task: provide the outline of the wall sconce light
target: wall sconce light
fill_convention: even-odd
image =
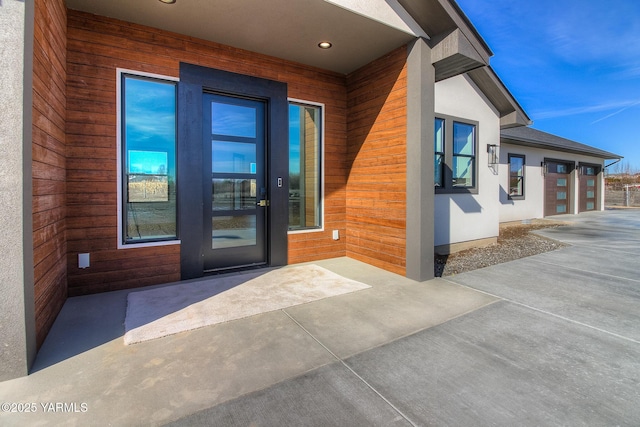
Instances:
[[[161,2],[167,4],[173,4],[177,1],[175,0],[158,0]]]
[[[487,146],[488,160],[488,164],[489,168],[493,171],[494,175],[498,175],[498,169],[499,159],[498,146],[494,144],[488,144]]]

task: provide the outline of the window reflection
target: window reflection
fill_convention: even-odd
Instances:
[[[298,229],[317,228],[321,227],[321,108],[316,106],[290,104],[289,109],[289,215],[289,229],[293,230]]]
[[[243,173],[256,174],[256,144],[252,143],[244,143],[221,141],[212,141],[212,173]]]
[[[467,123],[453,122],[453,166],[452,170],[453,174],[453,187],[472,187],[476,184],[474,183],[475,171],[475,126]]]
[[[434,171],[434,181],[435,187],[442,187],[444,183],[444,171],[445,151],[444,130],[445,120],[436,117],[435,122],[435,127],[434,144],[435,148]]]
[[[122,74],[122,107],[123,139],[122,143],[123,201],[123,243],[136,243],[145,241],[174,239],[176,235],[176,154],[176,86],[174,82],[126,74]]]
[[[255,108],[238,105],[227,104],[218,102],[212,102],[212,134],[239,137],[255,138],[256,134],[257,112]]]
[[[239,210],[256,209],[256,179],[212,179],[212,208],[214,211],[219,210]]]
[[[256,245],[256,215],[243,215],[241,216],[221,216],[212,218],[212,249],[227,248]]]

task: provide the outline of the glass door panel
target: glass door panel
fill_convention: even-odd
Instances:
[[[203,244],[203,251],[205,271],[231,268],[266,263],[266,206],[260,205],[260,200],[266,198],[265,157],[264,103],[260,101],[217,95],[205,94],[203,109],[205,120],[203,134],[205,150],[204,154],[205,162],[209,165],[205,169],[205,234]]]
[[[246,246],[254,246],[257,244],[256,233],[256,215],[242,215],[238,216],[218,216],[212,217],[212,249],[226,248]]]

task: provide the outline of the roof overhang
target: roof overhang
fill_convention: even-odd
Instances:
[[[510,92],[491,67],[483,67],[469,72],[468,75],[471,79],[497,110],[500,116],[500,125],[502,129],[520,126],[527,126],[532,124],[531,120],[512,94]]]
[[[431,37],[430,44],[432,51],[432,60],[436,73],[436,82],[474,69],[487,66],[493,53],[466,16],[453,0],[397,0]]]
[[[173,4],[165,4],[157,0],[65,0],[68,8],[139,24],[312,66],[344,74],[348,74],[395,49],[419,37],[429,40],[432,51],[432,61],[436,71],[436,82],[487,65],[492,52],[464,14],[453,0],[215,0],[178,0]],[[333,44],[330,49],[320,49],[317,44],[327,40]]]
[[[215,0],[177,0],[175,4],[165,4],[157,0],[65,0],[68,8],[156,28],[204,40],[211,41],[344,74],[349,73],[418,37],[427,37],[416,22],[393,0],[360,2],[353,0]],[[332,42],[332,49],[320,49],[317,44],[322,41]]]
[[[623,156],[570,140],[551,134],[528,127],[522,127],[518,128],[506,129],[501,132],[501,143],[521,146],[537,148],[569,153],[590,156],[603,159],[622,159]]]

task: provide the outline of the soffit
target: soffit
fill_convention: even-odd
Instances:
[[[395,25],[388,25],[323,0],[179,0],[170,6],[157,0],[65,0],[68,8],[152,27],[247,50],[346,74],[415,39],[416,35]],[[318,42],[329,40],[333,45],[332,49],[324,50],[317,47]]]

